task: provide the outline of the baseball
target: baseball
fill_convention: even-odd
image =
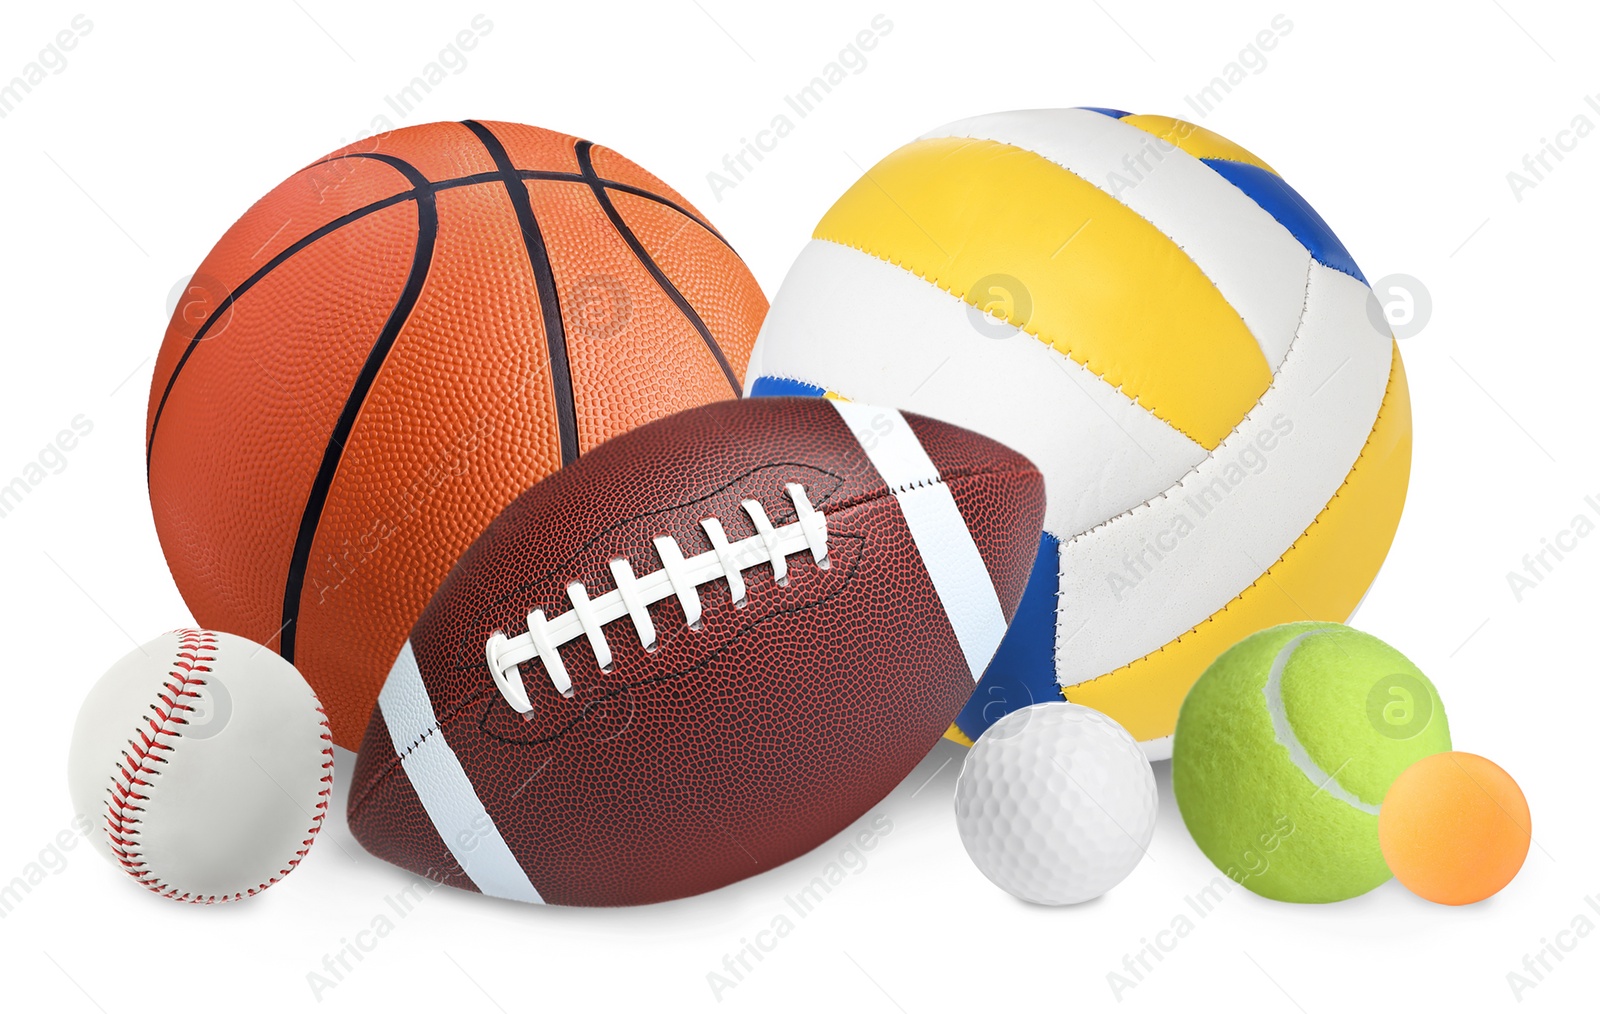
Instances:
[[[69,787],[76,812],[88,816],[96,849],[145,888],[170,899],[198,903],[226,902],[257,894],[292,871],[310,847],[324,819],[332,786],[332,741],[322,706],[294,666],[272,651],[240,636],[183,628],[160,636],[122,658],[94,685],[77,718],[69,758]]]

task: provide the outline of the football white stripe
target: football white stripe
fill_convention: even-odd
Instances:
[[[982,675],[1006,631],[1006,621],[989,573],[952,495],[905,418],[896,410],[832,399],[833,404],[896,497],[926,569],[959,642],[974,681]]]
[[[1044,109],[1006,112],[957,120],[922,137],[969,137],[990,140],[1029,150],[1059,165],[1106,192],[1166,234],[1204,273],[1239,315],[1257,341],[1270,368],[1276,370],[1286,354],[1299,318],[1309,253],[1286,228],[1230,182],[1197,159],[1140,128],[1087,109]]]
[[[476,793],[459,760],[440,729],[410,642],[406,641],[381,690],[378,703],[394,747],[407,776],[441,838],[462,870],[485,895],[533,903],[544,901],[526,875]]]
[[[1303,324],[1295,344],[1264,397],[1212,455],[1160,495],[1086,533],[1062,542],[1057,625],[1057,678],[1064,687],[1094,679],[1158,649],[1216,612],[1254,583],[1303,534],[1341,486],[1365,445],[1389,381],[1393,342],[1367,316],[1368,287],[1347,274],[1312,263]]]
[[[980,432],[1021,452],[1039,467],[1047,482],[1045,529],[1065,540],[1154,497],[1207,457],[1205,449],[1054,348],[1004,322],[984,317],[962,300],[899,267],[849,247],[813,240],[801,252],[774,301],[784,312],[767,316],[746,377],[777,376],[813,383],[847,398],[935,417]]]

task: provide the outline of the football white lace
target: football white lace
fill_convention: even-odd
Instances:
[[[699,522],[713,548],[685,559],[675,538],[665,535],[652,540],[662,568],[636,577],[627,558],[617,557],[608,563],[616,587],[593,599],[582,582],[570,582],[565,589],[572,608],[550,619],[538,608],[527,614],[527,632],[511,638],[497,630],[486,642],[486,661],[501,694],[516,711],[525,715],[534,709],[519,673],[519,664],[537,658],[557,691],[569,698],[575,692],[558,649],[584,636],[602,673],[612,670],[613,658],[603,627],[627,617],[646,652],[656,650],[659,639],[647,607],[675,595],[691,630],[700,630],[702,610],[698,586],[725,578],[734,607],[743,608],[746,602],[745,570],[769,563],[777,585],[788,585],[787,556],[807,550],[820,570],[829,568],[826,518],[811,505],[802,485],[790,482],[784,487],[796,511],[796,520],[776,529],[759,501],[748,499],[740,502],[757,534],[730,544],[718,518],[708,517]]]

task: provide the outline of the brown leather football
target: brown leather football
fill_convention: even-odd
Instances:
[[[885,796],[939,739],[983,672],[1021,596],[1039,541],[1044,505],[1043,479],[1028,459],[992,440],[946,423],[888,409],[823,399],[773,398],[718,403],[682,412],[613,439],[528,490],[496,519],[457,564],[420,618],[387,677],[360,750],[349,798],[353,834],[375,855],[442,883],[506,898],[573,905],[642,904],[700,893],[772,868],[824,842]]]

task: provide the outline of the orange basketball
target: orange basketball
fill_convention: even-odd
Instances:
[[[605,440],[662,415],[736,395],[767,303],[747,268],[719,233],[681,195],[618,153],[571,136],[519,124],[469,121],[407,127],[349,146],[299,171],[248,210],[204,260],[172,317],[156,364],[147,417],[147,472],[157,531],[175,581],[200,624],[269,644],[301,669],[326,706],[336,743],[354,749],[364,731],[381,682],[416,618],[457,557],[496,514],[526,487]]]

